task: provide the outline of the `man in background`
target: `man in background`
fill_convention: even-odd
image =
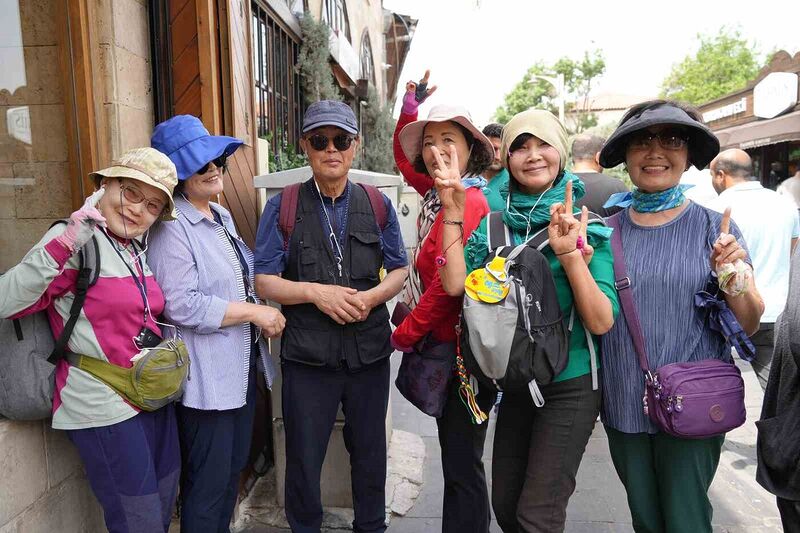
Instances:
[[[792,251],[800,234],[800,223],[796,206],[787,198],[769,189],[763,187],[753,175],[753,167],[751,159],[747,153],[737,148],[721,152],[710,164],[712,184],[720,196],[707,207],[720,212],[731,206],[731,218],[735,221],[742,233],[752,260],[756,285],[765,302],[765,310],[761,318],[760,330],[750,338],[756,348],[756,356],[752,364],[763,390],[768,380],[773,348],[773,331],[776,320],[786,304],[789,281],[789,270]]]
[[[591,211],[605,218],[621,210],[618,206],[607,208],[602,207],[613,193],[629,191],[627,186],[620,180],[602,173],[598,157],[605,139],[596,135],[586,134],[579,134],[574,139],[572,145],[573,172],[583,181],[586,191],[584,197],[576,201],[576,208],[585,206]]]
[[[484,171],[483,176],[488,182],[483,191],[491,211],[495,211],[504,210],[506,203],[506,197],[508,190],[509,175],[507,170],[502,166],[500,150],[502,131],[502,125],[497,123],[491,123],[483,128],[482,133],[488,137],[494,148],[494,159],[491,165]]]

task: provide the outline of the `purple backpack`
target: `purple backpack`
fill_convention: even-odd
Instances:
[[[739,370],[733,363],[714,358],[693,362],[667,364],[653,371],[649,368],[645,343],[624,259],[619,219],[620,213],[607,219],[608,225],[614,229],[611,240],[614,263],[615,282],[621,306],[645,378],[644,412],[661,430],[676,437],[698,439],[719,435],[742,425],[746,418],[744,399],[744,383]],[[755,349],[724,300],[718,297],[718,288],[715,283],[709,283],[707,289],[695,294],[695,305],[707,309],[709,313],[709,326],[723,335],[730,344],[735,346],[740,356],[750,362],[755,354]]]

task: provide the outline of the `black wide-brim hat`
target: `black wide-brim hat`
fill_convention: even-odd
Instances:
[[[605,168],[611,168],[624,162],[628,142],[632,134],[639,131],[655,125],[674,125],[684,127],[689,133],[688,147],[689,157],[689,163],[700,169],[704,169],[719,152],[720,146],[719,141],[712,131],[704,124],[694,119],[683,110],[669,103],[664,103],[646,109],[619,126],[608,139],[600,152],[599,159],[600,165]]]

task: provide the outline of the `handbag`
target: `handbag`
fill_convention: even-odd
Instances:
[[[398,390],[406,399],[425,414],[438,418],[442,416],[447,399],[449,385],[454,373],[453,366],[455,361],[456,343],[436,341],[429,335],[415,347],[413,352],[404,353],[395,383]]]
[[[746,418],[744,399],[744,383],[739,370],[733,363],[717,359],[667,364],[653,371],[649,367],[644,339],[624,259],[618,213],[608,219],[608,225],[614,229],[611,240],[614,263],[615,283],[620,303],[645,380],[645,393],[642,400],[644,413],[664,432],[676,437],[695,439],[706,438],[722,434],[742,425]],[[742,358],[751,362],[755,354],[755,349],[746,336],[724,300],[719,297],[718,285],[714,290],[715,282],[710,282],[705,290],[695,295],[695,304],[709,310],[710,327],[725,336],[726,341],[737,347],[737,351]]]

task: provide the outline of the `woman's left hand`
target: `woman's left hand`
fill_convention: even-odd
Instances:
[[[741,246],[733,235],[729,233],[730,225],[731,209],[729,206],[724,213],[720,225],[720,235],[713,245],[710,260],[711,267],[716,273],[725,263],[733,263],[737,260],[742,260],[746,259],[747,255],[745,251]]]

